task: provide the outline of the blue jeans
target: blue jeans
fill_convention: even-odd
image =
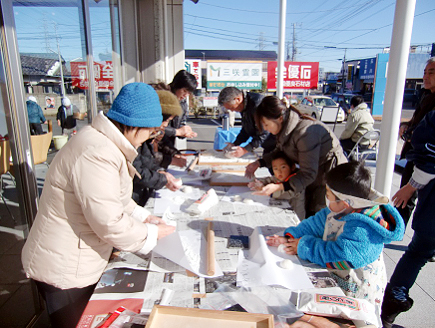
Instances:
[[[412,240],[404,254],[399,261],[390,280],[389,287],[405,287],[408,293],[415,282],[420,270],[434,254],[435,250],[435,236],[429,236],[424,233],[418,232],[414,232]]]

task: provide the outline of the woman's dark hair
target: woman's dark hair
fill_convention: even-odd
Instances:
[[[362,96],[358,95],[356,96],[354,96],[351,98],[350,105],[354,105],[352,106],[356,107],[362,103],[364,102],[364,98]]]
[[[273,153],[272,154],[271,161],[273,161],[277,159],[284,159],[285,161],[289,166],[292,172],[294,170],[296,165],[295,164],[283,151],[278,151]]]
[[[288,109],[281,99],[275,96],[266,96],[259,105],[256,110],[254,116],[256,125],[260,131],[264,131],[263,130],[261,122],[262,118],[265,118],[271,120],[277,120],[282,116],[289,110],[293,111],[297,113],[300,118],[314,120],[313,118],[298,111],[294,106],[290,106],[290,109]]]
[[[171,89],[171,90],[174,94],[177,90],[184,88],[191,93],[193,93],[197,87],[197,82],[195,76],[185,70],[179,70],[181,71],[177,72],[172,81],[169,85]]]
[[[367,199],[370,193],[371,187],[371,175],[369,170],[364,167],[364,162],[353,161],[339,165],[334,168],[326,174],[326,184],[332,189],[344,194],[355,196],[360,198]]]
[[[129,126],[118,122],[110,118],[108,118],[120,131],[124,136],[125,132],[128,132],[136,128],[136,127]],[[138,128],[135,135],[137,135],[142,128]]]

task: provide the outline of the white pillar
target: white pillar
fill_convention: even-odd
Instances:
[[[396,149],[403,97],[409,51],[416,0],[397,0],[396,3],[390,52],[387,72],[387,76],[385,96],[381,128],[381,135],[377,165],[376,169],[375,188],[386,196],[390,196],[395,161]]]
[[[281,99],[283,96],[283,72],[284,68],[285,46],[285,36],[286,14],[286,0],[280,0],[280,9],[279,32],[279,37],[278,54],[277,69],[278,67],[277,84],[276,95]]]

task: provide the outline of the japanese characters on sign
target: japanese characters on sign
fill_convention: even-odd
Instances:
[[[262,62],[207,62],[207,90],[220,90],[226,87],[231,86],[241,89],[261,89],[262,85]]]
[[[317,88],[318,80],[319,66],[319,62],[284,62],[283,83],[283,89],[313,89]],[[276,89],[277,79],[277,61],[270,61],[268,63],[268,67],[267,76],[268,74],[267,88],[272,90]]]
[[[368,58],[370,59],[365,59],[361,60],[360,64],[359,77],[362,80],[373,80],[375,75],[376,62],[376,58]]]
[[[185,60],[185,67],[186,71],[190,73],[195,76],[196,79],[198,84],[197,89],[201,89],[202,87],[202,81],[201,64],[201,60]]]
[[[97,90],[105,90],[114,88],[114,73],[112,63],[111,61],[106,61],[104,62],[94,62],[93,68],[94,70],[95,86]],[[89,84],[87,71],[87,67],[86,62],[71,62],[71,67],[72,85],[81,89],[88,89]]]

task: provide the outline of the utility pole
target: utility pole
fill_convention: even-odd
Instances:
[[[297,53],[296,44],[296,40],[295,27],[295,23],[291,24],[293,25],[293,32],[292,49],[292,56],[291,60],[294,61],[296,61],[296,51]]]
[[[265,38],[264,40],[264,33],[262,32],[261,31],[258,39],[259,42],[258,47],[260,51],[263,51],[265,47],[264,42]]]
[[[63,73],[63,67],[59,44],[59,39],[57,31],[57,24],[55,24],[55,28],[57,45],[57,50],[58,58],[60,66],[61,82],[61,97],[63,98],[65,95],[64,76]]]
[[[341,93],[344,93],[345,77],[345,71],[346,55],[346,50],[348,49],[345,49],[343,60],[342,67],[342,78],[341,89]]]

